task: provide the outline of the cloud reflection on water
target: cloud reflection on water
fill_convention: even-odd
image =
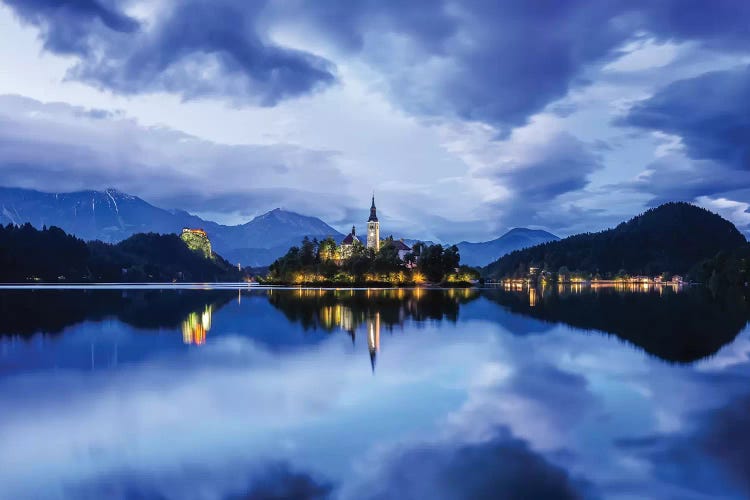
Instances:
[[[152,337],[142,356],[105,371],[35,369],[8,372],[0,377],[0,498],[32,493],[77,498],[105,493],[110,497],[199,498],[233,498],[298,486],[308,497],[365,498],[489,498],[501,490],[511,497],[663,497],[700,498],[708,494],[733,498],[749,493],[741,472],[748,464],[747,435],[750,363],[739,347],[750,343],[747,330],[711,358],[692,366],[667,364],[609,337],[560,325],[548,325],[545,334],[523,335],[508,329],[525,317],[513,314],[514,322],[501,322],[482,313],[499,307],[481,296],[454,306],[440,305],[398,316],[385,303],[369,302],[352,338],[334,321],[332,333],[311,337],[303,328],[325,327],[304,309],[293,317],[262,297],[252,297],[214,310],[210,336],[201,347],[182,346],[178,322],[174,330],[176,348],[149,350],[159,338]],[[366,316],[377,311],[382,321],[377,373],[370,374]],[[70,328],[43,349],[67,349],[93,325],[84,323]],[[308,340],[288,347],[284,335]],[[132,341],[142,341],[144,334],[131,330]]]

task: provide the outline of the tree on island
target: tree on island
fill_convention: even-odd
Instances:
[[[460,265],[460,255],[456,245],[446,248],[439,245],[429,245],[419,242],[414,245],[411,252],[407,253],[402,260],[394,238],[390,236],[383,240],[378,251],[366,247],[356,240],[350,247],[337,246],[332,238],[328,238],[320,242],[305,238],[299,247],[295,246],[271,265],[266,280],[271,283],[316,284],[347,284],[364,283],[390,285],[418,284],[427,281],[435,283],[467,284],[479,277],[478,270]]]

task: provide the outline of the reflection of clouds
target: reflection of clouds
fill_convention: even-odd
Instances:
[[[709,361],[723,360],[713,365],[729,367],[718,372],[704,373],[707,363],[701,362],[694,367],[666,364],[610,337],[598,334],[586,335],[578,331],[559,326],[547,335],[526,337],[502,336],[496,364],[478,369],[475,383],[469,387],[467,402],[447,418],[448,427],[465,439],[480,441],[485,440],[495,425],[510,429],[513,434],[525,440],[533,450],[542,452],[552,463],[565,465],[569,473],[596,481],[610,495],[661,496],[687,498],[699,498],[683,488],[677,488],[663,471],[672,467],[667,459],[653,460],[639,451],[612,445],[626,438],[638,439],[648,435],[681,435],[693,426],[695,414],[722,407],[747,392],[747,378],[750,368],[744,353],[748,331],[738,337],[738,345],[724,349]],[[737,453],[730,453],[720,468],[733,468],[750,463]],[[707,450],[693,450],[693,465],[699,467]],[[750,411],[744,413],[744,422],[750,429]],[[736,438],[746,440],[740,432]]]
[[[564,469],[551,464],[540,455],[530,450],[524,442],[511,436],[505,429],[496,429],[492,437],[477,443],[455,443],[450,441],[424,442],[390,450],[368,480],[343,493],[348,497],[366,499],[432,499],[436,500],[459,499],[492,499],[501,497],[508,499],[566,499],[581,498],[589,486],[583,482],[571,479]]]
[[[729,367],[744,364],[750,362],[750,336],[746,334],[740,334],[732,343],[725,346],[714,355],[699,361],[695,366],[699,371],[720,371]]]
[[[487,375],[482,376],[481,383],[470,388],[467,401],[460,410],[450,415],[448,419],[450,425],[463,435],[480,439],[493,431],[499,425],[505,425],[513,429],[516,435],[532,441],[536,448],[550,451],[563,447],[568,441],[566,430],[592,411],[596,401],[588,390],[586,379],[580,375],[563,371],[547,363],[525,364],[515,361],[516,365],[511,369],[488,366],[484,369],[499,375],[494,384],[487,382]]]
[[[191,499],[216,498],[215,492],[205,486],[212,484],[222,484],[232,499],[253,500],[287,499],[304,500],[322,500],[329,497],[332,485],[324,479],[306,472],[295,470],[285,462],[266,464],[260,467],[245,463],[245,468],[235,466],[230,469],[206,470],[197,463],[184,467],[173,475],[156,475],[148,471],[129,471],[110,474],[84,485],[65,489],[65,494],[78,500],[121,499],[155,499],[170,498]]]
[[[470,342],[453,349],[450,344],[436,344],[419,356],[422,363],[414,364],[413,354],[425,346],[421,335],[388,336],[388,354],[381,363],[383,374],[373,378],[364,352],[351,353],[351,343],[344,335],[334,336],[316,346],[278,356],[242,336],[220,337],[202,349],[154,359],[147,364],[111,372],[99,372],[94,376],[72,372],[57,373],[47,372],[7,378],[0,383],[0,407],[12,409],[0,415],[0,498],[31,488],[47,488],[61,483],[86,485],[130,470],[134,476],[153,469],[166,478],[182,477],[186,463],[200,463],[206,476],[219,469],[236,470],[237,464],[250,464],[259,460],[307,460],[328,468],[325,460],[310,459],[316,448],[325,447],[314,435],[317,428],[349,433],[352,429],[339,428],[341,423],[360,418],[356,424],[368,429],[370,418],[393,419],[393,410],[386,402],[389,395],[431,385],[438,379],[461,385],[454,372],[461,359],[483,359],[482,342]],[[423,412],[419,398],[412,403],[402,401],[401,412],[419,411],[424,419],[441,410]],[[358,438],[369,444],[379,436],[362,432]],[[226,485],[217,484],[218,491],[204,498],[220,498]],[[361,407],[371,407],[372,415],[362,414]],[[41,473],[47,480],[43,486],[36,481]],[[429,327],[420,333],[438,336]],[[399,370],[413,364],[414,370]]]
[[[749,333],[740,334],[733,349],[725,348],[709,361],[731,358],[733,362],[691,366],[666,364],[609,336],[554,326],[545,335],[509,335],[492,322],[474,320],[456,322],[405,323],[403,330],[382,330],[377,375],[371,376],[365,341],[353,346],[345,332],[332,333],[321,341],[278,352],[245,336],[217,335],[202,348],[152,357],[148,362],[94,375],[77,372],[42,372],[0,378],[0,497],[17,497],[20,491],[45,494],[62,483],[94,497],[101,483],[140,494],[176,498],[216,498],[253,489],[254,473],[266,463],[286,463],[313,490],[323,484],[303,477],[324,477],[336,485],[339,498],[386,497],[403,490],[402,498],[449,497],[468,491],[477,499],[488,491],[512,491],[529,496],[587,496],[593,491],[608,496],[697,498],[696,491],[725,492],[702,482],[721,477],[741,483],[737,472],[748,464],[747,454],[730,446],[746,442],[750,404],[744,403],[750,364],[742,358]],[[215,313],[214,330],[220,329],[222,311]],[[682,476],[693,476],[683,487],[677,484]]]
[[[750,402],[750,392],[725,406],[699,413],[691,418],[690,426],[685,431],[671,434],[657,434],[645,438],[618,442],[618,446],[641,457],[651,465],[655,475],[669,485],[675,492],[682,491],[682,498],[699,498],[703,495],[715,498],[744,498],[750,495]]]

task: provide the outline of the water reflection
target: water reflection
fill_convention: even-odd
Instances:
[[[553,286],[504,290],[292,290],[90,293],[63,296],[53,293],[0,294],[0,308],[16,307],[28,316],[8,316],[18,329],[5,325],[0,351],[0,498],[156,498],[179,499],[271,498],[412,499],[495,498],[499,492],[510,498],[742,498],[750,495],[746,472],[750,467],[750,336],[746,301],[735,295],[714,296],[699,289],[637,291]],[[97,358],[96,370],[89,365],[93,345]],[[682,360],[683,364],[666,363],[656,357]],[[117,364],[102,360],[116,352]]]
[[[705,288],[646,285],[644,290],[640,284],[596,285],[575,284],[533,287],[523,284],[513,284],[491,289],[452,289],[443,291],[419,289],[376,289],[364,290],[342,289],[315,289],[240,291],[217,290],[145,291],[88,291],[84,290],[24,291],[5,291],[0,306],[0,314],[5,313],[6,322],[0,323],[0,335],[57,334],[78,323],[114,318],[139,329],[167,329],[179,326],[184,344],[205,345],[215,312],[225,307],[236,297],[236,307],[242,307],[243,294],[254,301],[266,301],[292,322],[300,324],[305,331],[345,332],[356,345],[357,335],[365,335],[369,346],[376,324],[379,341],[381,324],[390,332],[408,322],[445,321],[456,323],[461,312],[471,315],[481,308],[478,317],[495,321],[518,333],[531,323],[519,322],[518,315],[553,324],[562,323],[578,329],[599,331],[615,335],[663,359],[678,362],[691,362],[712,355],[736,337],[750,317],[750,308],[743,295],[727,292],[715,296]],[[481,306],[465,309],[481,298]],[[235,321],[253,321],[238,316]],[[491,303],[500,308],[493,312]],[[373,347],[373,361],[378,349]]]
[[[181,326],[183,338],[183,343],[188,344],[203,345],[206,341],[206,334],[211,328],[211,320],[213,312],[213,304],[207,304],[201,313],[195,312],[191,312],[183,322]],[[240,298],[237,299],[239,303]]]
[[[371,365],[374,373],[375,365],[375,360],[377,353],[380,349],[380,313],[375,313],[374,317],[368,318],[367,325],[367,330],[368,350],[370,354]]]
[[[730,290],[715,296],[706,288],[647,284],[631,284],[591,286],[578,283],[554,287],[506,286],[483,291],[483,296],[515,313],[553,323],[563,323],[579,329],[600,331],[615,335],[663,359],[678,362],[692,362],[715,353],[724,345],[732,341],[746,324],[750,313],[748,303],[740,293]]]

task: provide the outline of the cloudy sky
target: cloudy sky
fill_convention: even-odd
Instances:
[[[750,225],[750,2],[731,0],[492,1],[474,0],[267,0],[0,0],[0,184],[57,192],[114,187],[163,207],[184,209],[226,223],[238,223],[278,206],[319,217],[342,229],[367,220],[370,193],[376,192],[383,233],[445,241],[489,239],[516,225],[547,229],[560,235],[603,229],[665,200],[689,200],[723,214],[748,233]]]

